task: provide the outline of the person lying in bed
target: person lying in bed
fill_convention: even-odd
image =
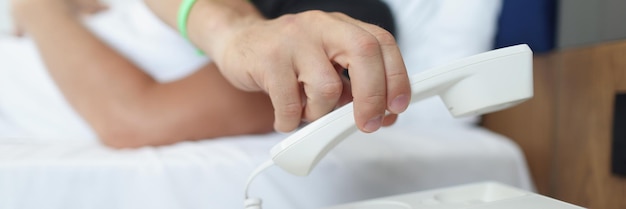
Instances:
[[[165,145],[184,140],[193,140],[233,135],[269,132],[273,130],[288,132],[294,130],[304,121],[312,121],[350,101],[355,100],[355,118],[358,128],[365,132],[374,132],[383,125],[390,125],[407,107],[411,96],[407,73],[393,34],[393,20],[388,8],[377,0],[261,0],[249,2],[245,0],[199,0],[192,6],[186,25],[189,39],[213,61],[183,79],[166,83],[159,83],[136,65],[104,43],[82,25],[79,16],[83,12],[94,13],[104,8],[97,0],[12,0],[14,20],[19,29],[33,39],[51,76],[69,103],[91,126],[104,144],[114,147],[136,147],[150,145]],[[167,24],[176,29],[181,0],[144,0],[148,7]],[[349,69],[350,80],[341,76],[343,69]],[[384,117],[385,109],[393,114]],[[358,19],[381,25],[366,23]]]

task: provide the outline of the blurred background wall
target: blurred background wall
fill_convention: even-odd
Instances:
[[[626,0],[551,0],[505,0],[503,5],[498,34],[495,41],[496,48],[522,43],[529,43],[536,53],[548,52],[554,49],[562,49],[589,45],[619,40],[626,38]]]
[[[592,1],[586,0],[559,0],[558,29],[558,34],[557,38],[559,48],[573,47],[618,40],[626,38],[626,0],[596,0]]]

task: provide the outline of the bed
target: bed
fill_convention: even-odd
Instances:
[[[150,208],[154,209],[199,208],[241,208],[245,181],[252,170],[268,158],[270,148],[287,136],[278,133],[232,137],[183,143],[168,146],[121,150],[110,149],[99,144],[93,132],[65,102],[38,59],[34,45],[27,39],[4,37],[0,39],[0,208]],[[510,140],[476,125],[477,118],[452,119],[437,97],[414,105],[401,117],[396,125],[372,134],[357,133],[351,136],[328,155],[308,177],[294,177],[274,167],[252,184],[251,193],[264,199],[264,208],[317,208],[366,199],[479,181],[493,180],[528,190],[534,189],[526,167],[526,162],[517,145]],[[449,0],[388,0],[399,24],[399,41],[409,72],[415,73],[443,63],[491,49],[501,2],[497,0],[479,0],[470,2]],[[149,73],[160,81],[175,80],[188,74],[209,59],[195,56],[193,48],[150,14],[142,3],[137,1],[112,1],[112,11],[86,20],[86,24],[105,41],[146,69]],[[122,32],[113,32],[107,29],[114,26],[127,28]],[[179,66],[182,70],[173,72],[164,70],[169,66]],[[133,52],[129,48],[142,48],[141,53]],[[179,57],[171,60],[173,49]]]

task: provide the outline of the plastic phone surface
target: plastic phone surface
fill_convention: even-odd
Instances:
[[[342,205],[326,208],[324,209],[583,209],[581,207],[567,203],[534,193],[522,190],[498,183],[494,182],[484,182],[454,187],[425,191],[402,195],[387,197]]]

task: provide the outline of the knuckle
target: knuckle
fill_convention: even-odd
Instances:
[[[309,10],[298,13],[288,14],[286,14],[282,15],[275,20],[279,21],[282,25],[291,25],[293,26],[298,25],[304,23],[308,23],[312,21],[319,20],[319,17],[320,18],[324,17],[324,12],[317,10]]]
[[[283,55],[283,51],[280,46],[274,46],[270,47],[266,47],[261,53],[265,55],[263,56],[270,60],[276,60],[280,59]]]
[[[387,80],[391,80],[395,81],[400,80],[408,80],[408,75],[406,71],[407,70],[387,70],[386,76],[387,78]]]
[[[308,27],[321,27],[323,28],[329,25],[333,25],[334,24],[338,21],[338,17],[342,17],[341,16],[342,13],[336,12],[328,12],[320,10],[310,10],[300,13],[301,18],[298,19],[301,20],[305,22]]]
[[[326,12],[319,10],[309,10],[301,13],[303,17],[312,19],[313,20],[317,19],[321,17],[324,17],[328,15]]]
[[[384,93],[380,93],[378,94],[374,94],[368,95],[360,99],[355,98],[355,100],[357,103],[361,103],[369,106],[373,106],[376,108],[380,106],[380,107],[384,108],[385,104],[386,95]]]
[[[379,54],[380,54],[380,44],[377,39],[373,36],[369,34],[364,34],[355,38],[355,45],[357,52],[358,52],[362,55],[367,56],[373,56]]]
[[[302,19],[301,15],[287,14],[282,16],[277,19],[280,23],[281,27],[280,30],[287,35],[292,35],[299,31],[298,29],[299,25],[300,19]]]
[[[340,12],[332,12],[328,13],[332,16],[333,16],[341,18],[350,18],[349,16],[344,13]]]
[[[380,45],[385,46],[396,46],[397,44],[395,37],[389,32],[385,30],[381,29],[378,31],[374,33],[376,34],[374,34],[378,41]]]
[[[290,118],[301,117],[302,109],[302,104],[299,102],[291,102],[283,105],[278,109],[278,114],[284,118]]]
[[[288,23],[293,22],[300,16],[296,14],[284,14],[277,18],[277,20],[282,22],[284,23]]]
[[[327,100],[334,99],[340,96],[343,90],[343,85],[344,84],[339,81],[335,82],[331,82],[323,84],[319,89],[319,93],[322,99]]]

